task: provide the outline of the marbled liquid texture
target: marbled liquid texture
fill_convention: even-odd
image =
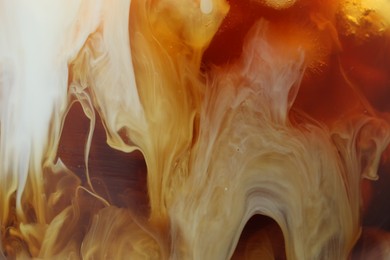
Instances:
[[[377,206],[388,202],[377,194],[390,188],[388,144],[390,140],[390,2],[385,0],[49,0],[0,0],[0,258],[75,259],[378,259],[389,257],[390,234],[369,216]],[[386,210],[377,212],[386,220]]]

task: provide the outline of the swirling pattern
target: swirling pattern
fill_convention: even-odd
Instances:
[[[244,259],[343,259],[385,256],[390,235],[384,230],[363,228],[362,220],[372,202],[371,181],[379,180],[378,169],[386,166],[390,139],[389,108],[386,102],[389,91],[390,74],[387,65],[390,55],[388,45],[390,4],[383,0],[297,1],[260,0],[134,0],[0,1],[0,257],[50,259]],[[245,226],[259,215],[263,216],[261,229],[245,238]],[[362,247],[369,239],[380,242],[371,251]]]

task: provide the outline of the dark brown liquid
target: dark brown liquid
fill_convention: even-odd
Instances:
[[[144,158],[140,152],[124,153],[109,147],[106,141],[106,133],[99,117],[98,117],[93,135],[89,158],[89,172],[92,184],[95,190],[108,201],[115,206],[130,208],[137,216],[148,216],[148,199],[146,183],[146,167]],[[79,103],[75,103],[67,115],[58,151],[58,156],[70,170],[74,172],[81,180],[83,186],[87,186],[86,170],[84,158],[84,154],[89,128],[89,119],[85,116]]]
[[[318,121],[329,124],[352,113],[370,113],[369,108],[361,99],[365,99],[375,111],[390,112],[390,37],[388,32],[370,37],[362,41],[353,36],[344,34],[341,23],[337,20],[337,11],[333,16],[331,1],[303,1],[290,9],[277,11],[257,4],[253,1],[230,0],[230,11],[203,57],[202,63],[205,71],[212,65],[227,65],[240,56],[246,33],[258,19],[264,18],[270,21],[276,36],[295,32],[300,29],[303,35],[307,35],[319,43],[313,47],[315,53],[305,73],[300,90],[292,111],[297,110],[303,111]],[[127,154],[114,150],[107,145],[105,132],[99,118],[95,129],[89,157],[89,170],[93,186],[100,195],[116,206],[129,208],[137,215],[148,216],[148,200],[146,178],[147,172],[145,162],[141,153],[135,152]],[[90,121],[85,117],[79,104],[75,104],[67,116],[57,156],[86,184],[84,153]],[[371,228],[390,231],[390,207],[388,201],[390,194],[390,179],[389,174],[390,164],[382,162],[379,173],[381,179],[374,183],[366,181],[362,183],[363,187],[364,214],[363,218],[364,230]],[[275,222],[265,216],[255,216],[247,224],[242,234],[233,258],[238,259],[245,254],[250,255],[254,243],[263,243],[255,238],[258,232],[267,232],[276,259],[285,259],[284,240],[281,230]],[[370,247],[370,243],[364,242],[370,239],[370,235],[364,235],[357,245],[352,256],[358,260],[369,248],[361,249],[362,245]],[[321,29],[311,15],[318,15],[325,19],[329,19],[329,28]]]

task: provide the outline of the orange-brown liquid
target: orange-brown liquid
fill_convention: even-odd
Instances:
[[[288,115],[292,125],[298,129],[306,122],[311,120],[327,129],[353,116],[366,115],[389,121],[390,103],[390,27],[379,28],[382,24],[372,11],[363,9],[357,23],[353,22],[348,8],[343,8],[343,4],[348,5],[351,1],[317,1],[303,0],[286,9],[276,10],[260,1],[244,0],[229,0],[230,9],[200,60],[201,78],[193,77],[202,82],[217,68],[228,67],[240,59],[248,32],[259,19],[266,19],[269,23],[269,36],[275,44],[302,48],[305,54],[305,68],[297,96]],[[72,205],[73,209],[68,232],[77,230],[77,234],[66,234],[81,244],[99,211],[104,208],[104,199],[111,206],[128,210],[132,220],[144,229],[153,234],[153,239],[159,240],[159,246],[170,248],[176,244],[170,229],[175,224],[166,210],[176,198],[156,200],[162,204],[154,217],[151,199],[151,187],[157,187],[154,196],[159,192],[171,195],[169,188],[175,187],[165,175],[157,176],[156,186],[151,185],[145,151],[121,152],[109,146],[107,128],[104,120],[96,107],[97,120],[94,127],[91,146],[86,150],[90,122],[79,102],[75,102],[67,113],[58,148],[57,156],[77,178],[61,179],[45,173],[46,194],[56,193],[54,186],[63,188],[69,186],[69,198],[64,199],[62,206]],[[361,178],[361,190],[362,234],[350,255],[354,259],[366,259],[372,256],[379,242],[384,251],[390,242],[390,208],[388,201],[390,194],[390,162],[388,149],[382,154],[378,172],[379,180],[375,182]],[[256,259],[260,256],[272,259],[286,259],[285,235],[276,220],[256,213],[245,225],[231,259]],[[198,103],[203,102],[204,90],[197,92],[197,87],[190,85],[177,89],[180,93],[188,91],[188,110],[194,109],[196,115],[190,127],[192,142],[183,142],[190,147],[178,155],[175,163],[189,154],[195,154],[200,135]],[[39,246],[26,245],[21,235],[20,240],[3,242],[7,256],[17,256],[17,246],[23,246],[33,257],[39,250]],[[176,49],[185,50],[185,44],[180,42],[170,50],[165,46],[171,40],[163,38],[160,51],[166,51],[167,58],[187,56],[192,53],[175,53]],[[170,147],[156,138],[157,142],[150,153],[169,157]],[[137,85],[141,98],[148,99],[147,82],[145,86]],[[61,252],[68,241],[59,241],[53,252]],[[176,182],[182,184],[195,173],[186,173]],[[138,19],[135,14],[130,20],[130,28],[144,28],[131,22]],[[167,85],[175,83],[173,73],[167,77]],[[160,32],[156,29],[153,36],[166,36],[164,32]],[[179,138],[178,134],[172,137],[170,132],[163,132],[171,139]],[[174,92],[166,99],[183,96]],[[35,219],[35,210],[31,209],[30,219]],[[76,189],[78,185],[89,188],[81,191]],[[177,195],[182,187],[177,187],[172,194]],[[5,232],[2,239],[7,241],[9,234]],[[19,226],[11,220],[8,226]],[[147,115],[155,115],[152,107]],[[170,249],[161,249],[167,256]],[[160,45],[159,38],[156,45],[149,42],[154,47]],[[181,243],[181,234],[175,234]],[[185,166],[192,165],[183,159]],[[173,113],[166,118],[176,118]],[[142,65],[135,69],[142,72]],[[101,198],[93,197],[93,193],[98,194]],[[134,36],[135,32],[129,31],[129,35]],[[166,162],[159,162],[161,167]],[[172,179],[178,175],[172,174]]]

